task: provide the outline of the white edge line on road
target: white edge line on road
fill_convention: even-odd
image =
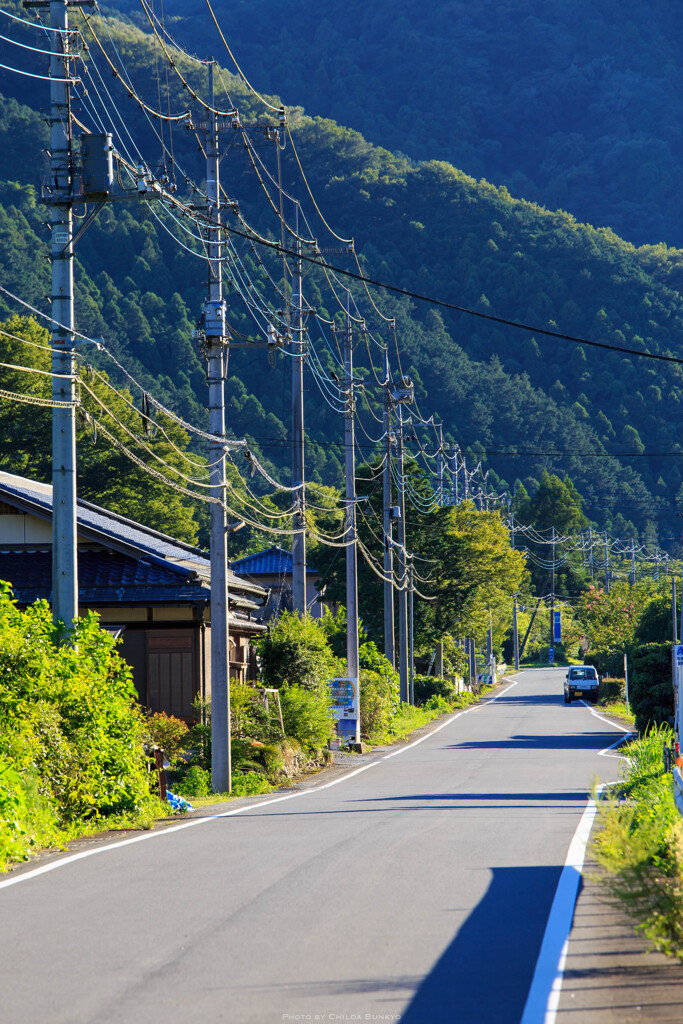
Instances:
[[[595,801],[591,796],[570,845],[564,867],[559,880],[536,965],[521,1024],[555,1024],[560,997],[570,934],[586,848],[597,809]],[[586,702],[582,701],[595,717],[617,729],[630,734],[631,730],[593,711]],[[604,755],[624,740],[620,739],[598,753]],[[599,795],[609,784],[605,783],[596,789]]]
[[[477,709],[483,705],[479,705],[459,712],[449,717],[437,727],[415,741],[377,760],[345,774],[339,778],[324,784],[256,803],[242,806],[220,814],[197,818],[156,831],[149,831],[142,835],[99,846],[64,857],[1,881],[0,889],[21,883],[80,860],[99,854],[163,836],[210,822],[306,795],[328,789],[386,761],[418,745],[437,733],[460,717]],[[514,682],[504,691],[487,701],[489,705],[518,684]]]
[[[588,703],[584,700],[580,702],[589,710],[592,715],[615,728],[619,729],[625,733],[632,733],[633,730],[624,726],[605,717],[592,709]]]
[[[569,937],[587,844],[597,808],[592,796],[588,802],[570,845],[551,908],[524,1011],[520,1024],[555,1024],[561,990]]]

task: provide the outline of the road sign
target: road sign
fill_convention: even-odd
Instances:
[[[676,664],[679,666],[683,666],[683,644],[676,645]]]
[[[549,651],[549,658],[548,656],[549,663],[554,663],[554,648],[550,646]]]
[[[562,638],[561,633],[561,611],[554,611],[553,638],[555,642],[560,643]]]

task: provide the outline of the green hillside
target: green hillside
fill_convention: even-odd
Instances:
[[[507,185],[512,194],[566,210],[596,226],[608,226],[631,241],[683,245],[683,199],[677,186],[683,162],[683,125],[677,113],[682,103],[683,14],[676,3],[597,0],[579,5],[571,0],[396,0],[392,3],[367,4],[359,0],[321,5],[311,0],[215,0],[213,5],[241,62],[259,89],[279,92],[289,101],[361,131],[370,140],[418,159],[443,158],[474,176]],[[166,0],[163,10],[173,31],[201,56],[221,56],[224,52],[203,0]],[[138,0],[118,0],[114,6],[147,25]]]
[[[612,344],[682,355],[683,253],[661,245],[635,248],[608,230],[596,230],[570,217],[511,197],[507,190],[476,181],[441,160],[418,162],[377,147],[347,128],[293,111],[289,120],[313,191],[338,234],[354,236],[363,267],[370,276],[484,311]],[[641,536],[659,535],[668,547],[679,532],[675,510],[683,482],[678,455],[683,395],[682,367],[590,350],[376,292],[373,297],[385,313],[396,317],[402,370],[415,378],[421,411],[444,420],[444,434],[492,469],[492,482],[523,480],[532,488],[544,469],[570,474],[586,499],[589,519],[624,536],[633,523]],[[150,209],[135,202],[108,206],[78,244],[78,328],[105,341],[157,396],[197,423],[205,422],[204,368],[190,336],[205,294],[204,262],[177,244]],[[49,286],[44,208],[36,199],[46,134],[37,112],[47,101],[47,90],[3,72],[0,111],[0,283],[43,309]],[[248,434],[284,480],[288,473],[289,361],[281,356],[271,368],[263,350],[237,350],[231,355],[228,406],[229,424],[237,435]],[[342,424],[308,378],[307,393],[308,475],[324,483],[340,483]],[[223,163],[222,178],[249,223],[275,239],[280,226],[241,147],[232,145]],[[153,103],[157,94],[154,47],[149,37],[130,26],[110,26],[139,93]],[[120,89],[115,103],[151,168],[159,162],[159,143],[136,105]],[[234,248],[247,272],[270,295],[282,265],[237,235]],[[199,182],[204,177],[203,161],[193,138],[179,129],[172,138],[177,167]],[[305,278],[306,299],[327,319],[339,310],[322,274],[316,268]],[[230,324],[237,337],[256,338],[255,323],[233,290],[230,295]],[[224,76],[245,122],[265,115],[234,77]],[[393,347],[393,337],[356,286],[355,297],[376,339]],[[306,197],[291,151],[282,153],[283,184],[292,195]],[[364,342],[359,333],[356,360],[367,379],[368,403],[378,409]],[[205,94],[205,72],[178,56],[177,67]],[[170,108],[183,110],[189,101],[179,82],[171,78]],[[22,68],[44,68],[38,55],[23,58]],[[190,186],[178,170],[179,193],[191,198]],[[320,344],[320,362],[332,370],[332,355]],[[354,264],[340,252],[329,259],[353,270]],[[274,170],[273,147],[261,147],[263,157]],[[321,246],[333,242],[317,221]],[[374,364],[379,373],[383,356],[374,348]],[[86,102],[76,116],[88,119]]]

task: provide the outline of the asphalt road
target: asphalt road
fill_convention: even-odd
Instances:
[[[362,764],[357,772],[325,777],[319,785],[281,798],[260,800],[238,811],[116,846],[91,846],[81,858],[49,861],[47,871],[0,880],[0,1021],[7,1024],[126,1024],[133,1022],[263,1024],[285,1021],[401,1021],[405,1024],[520,1024],[558,882],[593,780],[617,778],[618,759],[600,754],[622,735],[584,705],[562,703],[563,670],[524,672],[493,701],[451,719],[419,743]]]

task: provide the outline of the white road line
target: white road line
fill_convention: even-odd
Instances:
[[[564,867],[558,883],[522,1018],[521,1024],[555,1024],[562,984],[570,931],[585,854],[586,847],[597,808],[592,796],[588,802],[570,845]]]
[[[563,980],[568,945],[586,848],[597,807],[591,796],[572,840],[554,898],[536,965],[521,1024],[555,1024]],[[630,734],[631,730],[593,711],[586,702],[582,701],[595,717],[615,728]],[[598,753],[604,756],[611,756],[606,753],[622,742],[622,738]],[[607,784],[603,784],[596,790],[600,794]]]
[[[600,720],[626,733],[632,734],[633,730],[613,721],[594,711],[586,701],[582,699],[581,702],[590,712],[594,716]]]
[[[328,789],[415,747],[440,731],[462,716],[478,709],[482,704],[459,712],[449,717],[437,727],[413,742],[375,761],[360,767],[330,782],[303,790],[240,807],[220,814],[194,819],[156,831],[149,831],[142,835],[103,845],[58,859],[0,882],[0,889],[21,883],[80,860],[105,852],[153,839],[220,819],[229,817]],[[486,703],[492,703],[518,683],[515,683]]]

